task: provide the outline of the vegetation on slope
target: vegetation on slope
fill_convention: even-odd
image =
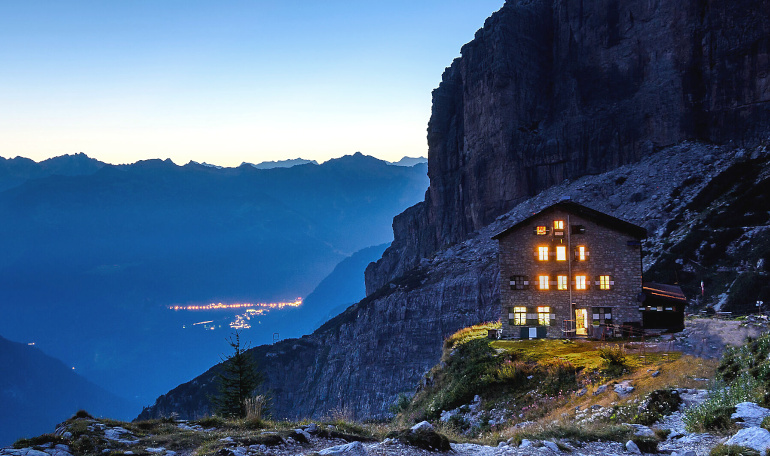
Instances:
[[[551,439],[562,438],[586,441],[607,440],[625,441],[632,437],[634,431],[623,423],[651,424],[677,408],[681,400],[673,388],[703,387],[702,378],[712,376],[717,363],[671,352],[647,351],[644,344],[619,340],[611,342],[564,340],[491,340],[486,338],[487,332],[500,324],[489,323],[462,329],[445,340],[442,361],[428,373],[410,401],[403,397],[397,402],[395,423],[407,425],[426,419],[436,422],[449,436],[461,440],[471,439],[493,444],[511,438]],[[474,427],[460,417],[470,409],[476,395],[481,395],[480,412],[481,422]],[[586,410],[593,406],[605,410],[604,415],[590,422],[580,423],[575,419],[575,410]],[[634,390],[623,398],[612,392],[612,385],[626,380],[633,382]]]

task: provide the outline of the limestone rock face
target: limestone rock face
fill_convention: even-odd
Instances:
[[[527,197],[566,179],[607,171],[684,140],[751,145],[770,129],[770,0],[714,2],[695,0],[664,2],[604,0],[581,2],[562,0],[509,1],[490,17],[444,74],[439,87],[434,90],[432,114],[428,128],[430,186],[424,201],[394,219],[394,242],[381,261],[367,269],[367,294],[374,291],[444,246],[464,240]]]

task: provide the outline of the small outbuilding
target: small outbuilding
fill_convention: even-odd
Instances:
[[[679,286],[675,285],[662,284],[651,282],[645,282],[643,285],[643,291],[640,297],[640,301],[639,309],[642,313],[643,325],[644,329],[663,329],[671,331],[680,331],[684,329],[684,322],[685,308],[687,304],[687,299]]]

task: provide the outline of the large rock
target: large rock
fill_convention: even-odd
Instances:
[[[434,90],[432,113],[428,128],[430,186],[424,201],[393,220],[395,240],[378,264],[367,269],[367,293],[371,293],[445,245],[466,239],[470,234],[489,224],[524,198],[564,180],[601,172],[635,161],[663,147],[692,139],[721,143],[747,144],[763,138],[770,126],[770,0],[650,2],[645,0],[575,2],[566,0],[509,1],[491,17],[446,71],[438,88]]]
[[[726,442],[727,445],[737,445],[752,448],[764,455],[768,448],[770,448],[770,432],[763,428],[755,427],[750,427],[739,431]]]
[[[759,427],[765,417],[770,416],[770,409],[764,408],[751,402],[743,402],[736,405],[736,412],[731,415],[731,419],[736,421],[739,427]]]
[[[357,441],[342,445],[340,445],[324,449],[318,452],[319,455],[328,456],[366,456],[367,452],[365,448],[362,443]]]

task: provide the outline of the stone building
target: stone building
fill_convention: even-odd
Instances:
[[[493,237],[499,244],[500,291],[502,310],[502,337],[510,339],[527,338],[601,337],[605,335],[633,332],[641,326],[643,320],[639,302],[642,290],[641,240],[646,237],[646,230],[638,226],[570,201],[562,201],[544,209]]]

